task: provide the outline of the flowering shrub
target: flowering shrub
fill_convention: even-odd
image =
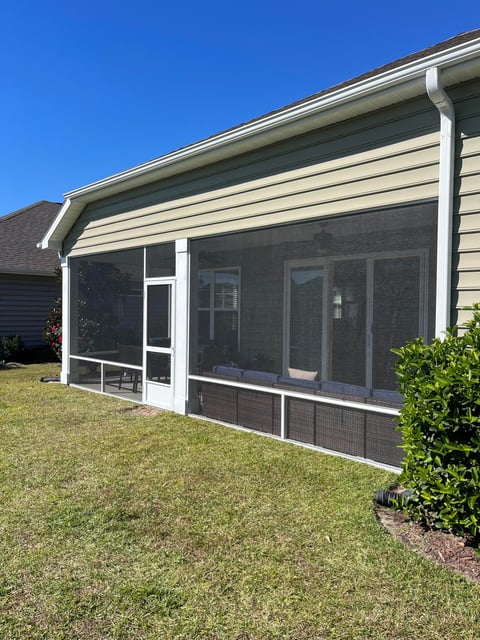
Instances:
[[[50,312],[43,331],[43,336],[46,343],[53,351],[60,360],[62,356],[62,322],[61,299],[57,298],[53,307]]]

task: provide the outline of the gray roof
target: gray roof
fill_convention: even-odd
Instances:
[[[0,217],[0,273],[53,274],[55,269],[60,266],[57,250],[40,250],[37,245],[53,222],[61,207],[61,204],[42,200],[4,216]]]
[[[233,131],[246,125],[260,121],[272,115],[281,113],[295,106],[299,106],[310,102],[321,97],[324,97],[343,89],[380,75],[389,72],[413,62],[419,61],[429,56],[443,52],[455,47],[472,41],[480,37],[480,28],[458,34],[446,40],[400,58],[347,80],[334,85],[308,96],[272,111],[238,125],[232,127],[220,133],[225,133],[229,131]],[[205,140],[216,137],[219,134],[214,134]]]

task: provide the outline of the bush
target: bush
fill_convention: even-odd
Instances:
[[[399,422],[403,437],[405,454],[401,478],[402,483],[413,495],[403,507],[411,518],[436,528],[447,530],[459,535],[470,535],[479,540],[480,534],[480,305],[474,305],[472,321],[468,322],[464,335],[458,335],[456,326],[448,329],[444,340],[436,339],[427,346],[422,339],[413,340],[400,349],[394,350],[398,357],[396,371],[400,389],[404,396],[404,403]]]
[[[0,337],[0,359],[4,359],[6,361],[12,361],[16,360],[21,359],[22,355],[25,351],[25,346],[22,339],[19,335],[11,335],[7,337]]]
[[[57,298],[50,312],[43,330],[43,336],[45,341],[55,354],[60,361],[62,357],[62,307],[61,298]]]

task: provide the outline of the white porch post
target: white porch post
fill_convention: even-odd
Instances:
[[[70,374],[70,302],[70,289],[69,285],[70,275],[70,266],[67,258],[61,255],[62,289],[62,366],[61,370],[60,381],[65,384],[69,384]]]
[[[188,243],[187,239],[176,240],[176,285],[175,308],[175,334],[174,357],[174,387],[173,410],[177,413],[184,415],[187,413],[188,397],[188,348],[189,286],[189,262]]]

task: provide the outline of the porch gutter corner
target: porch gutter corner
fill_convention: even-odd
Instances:
[[[451,322],[451,283],[452,249],[453,207],[455,150],[455,112],[453,104],[442,86],[440,68],[432,67],[426,71],[426,88],[428,96],[440,113],[440,147],[439,170],[438,207],[437,249],[436,317],[435,326],[435,336],[442,337]]]

